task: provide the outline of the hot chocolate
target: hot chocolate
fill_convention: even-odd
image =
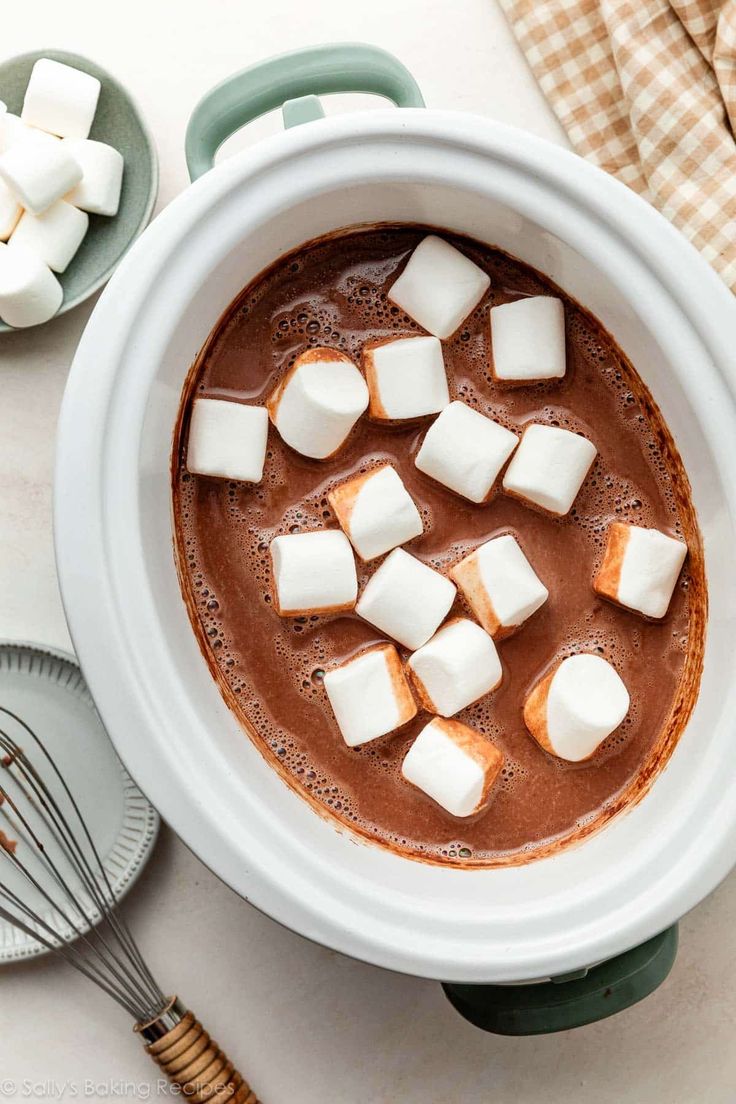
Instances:
[[[365,346],[424,332],[387,294],[428,230],[416,227],[378,227],[347,232],[311,244],[284,258],[246,288],[214,330],[192,371],[183,398],[174,463],[175,540],[182,587],[201,646],[228,702],[255,743],[288,782],[316,808],[376,842],[419,858],[460,865],[495,865],[528,860],[592,831],[641,795],[667,760],[697,696],[705,632],[706,594],[701,543],[685,472],[662,417],[632,366],[597,322],[538,273],[499,251],[450,234],[441,235],[490,276],[490,286],[472,312],[442,344],[450,396],[518,435],[530,421],[572,431],[593,442],[598,453],[569,512],[559,517],[495,483],[487,502],[471,502],[416,468],[415,459],[434,414],[407,421],[361,416],[342,447],[326,459],[310,459],[289,447],[271,426],[262,482],[253,484],[194,475],[186,469],[186,446],[192,404],[198,396],[264,405],[307,349],[326,346],[359,363]],[[337,527],[335,487],[388,462],[396,470],[419,511],[424,532],[410,540],[406,551],[445,576],[483,543],[503,534],[514,536],[550,595],[516,631],[497,640],[504,675],[499,686],[453,718],[491,740],[505,758],[487,809],[460,821],[402,778],[401,767],[411,744],[432,716],[422,708],[400,731],[357,747],[347,747],[326,696],[323,673],[387,637],[352,610],[284,618],[276,610],[269,549],[275,537]],[[631,697],[624,721],[586,762],[568,762],[550,753],[524,726],[524,701],[561,660],[580,651],[600,656],[614,664]],[[609,528],[615,522],[654,528],[687,544],[689,555],[664,619],[650,621],[598,586]],[[505,383],[490,356],[489,307],[531,296],[557,296],[564,301],[567,370],[561,379],[559,348],[549,362],[546,381]],[[384,561],[356,560],[359,592]],[[482,621],[463,592],[449,614]]]

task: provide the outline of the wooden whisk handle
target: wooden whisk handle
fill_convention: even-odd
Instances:
[[[190,1011],[186,1011],[174,997],[160,1017],[145,1024],[136,1024],[136,1029],[146,1042],[146,1049],[161,1070],[192,1104],[259,1104],[257,1097],[243,1077]]]

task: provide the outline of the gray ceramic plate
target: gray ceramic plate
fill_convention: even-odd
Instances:
[[[30,644],[0,642],[0,704],[20,716],[43,741],[57,764],[85,819],[117,899],[123,896],[145,864],[156,839],[159,817],[124,770],[102,725],[85,682],[74,659],[62,652]],[[28,886],[12,864],[0,854],[0,884],[19,894],[53,927],[63,931],[59,917],[37,889]],[[40,943],[0,919],[0,964],[47,953]],[[49,882],[49,872],[35,859],[32,847],[19,839],[18,854],[42,884]],[[38,764],[43,762],[18,726],[4,714],[0,724]],[[0,804],[0,826],[14,839],[12,816]],[[77,882],[75,873],[65,868],[63,856],[53,854],[71,885]],[[4,772],[3,782],[12,794],[14,780]],[[56,900],[59,896],[50,884],[49,890]],[[43,838],[48,845],[48,829],[43,830]],[[53,853],[53,839],[46,852]]]
[[[89,137],[115,146],[123,155],[125,162],[119,213],[113,219],[91,214],[89,230],[78,252],[66,271],[59,278],[64,291],[64,298],[58,314],[64,313],[80,304],[105,283],[124,254],[150,220],[158,189],[158,162],[152,138],[136,106],[120,83],[98,65],[76,54],[55,50],[40,50],[10,59],[0,64],[0,97],[15,115],[20,112],[33,64],[40,58],[49,58],[69,64],[98,78],[102,85],[97,111]],[[11,329],[0,321],[0,332]]]

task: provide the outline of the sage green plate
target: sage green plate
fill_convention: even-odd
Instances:
[[[33,64],[40,58],[49,58],[66,63],[98,78],[102,82],[99,103],[89,137],[111,145],[122,153],[125,162],[119,212],[113,219],[90,214],[89,230],[79,250],[65,272],[58,277],[65,293],[58,314],[65,313],[83,302],[107,281],[124,254],[149,221],[158,191],[158,161],[152,137],[135,104],[121,84],[101,67],[81,56],[63,51],[45,49],[12,58],[0,64],[0,99],[6,103],[9,111],[19,115]],[[0,332],[11,330],[0,321]]]

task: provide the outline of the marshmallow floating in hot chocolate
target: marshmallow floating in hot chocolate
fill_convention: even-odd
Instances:
[[[597,451],[594,445],[583,436],[561,428],[534,423],[526,426],[518,447],[504,475],[503,486],[506,493],[530,502],[555,515],[562,516],[568,513],[595,459]]]
[[[456,248],[435,235],[429,235],[421,241],[412,254],[405,268],[388,293],[387,297],[430,333],[441,339],[449,338],[478,304],[490,285],[490,277],[477,265]]]
[[[329,493],[328,498],[340,525],[347,535],[361,559],[369,561],[420,535],[423,530],[422,519],[400,476],[391,465],[386,464],[365,473],[355,476]]]
[[[56,273],[63,273],[76,253],[88,229],[89,215],[61,199],[55,202],[41,214],[35,215],[28,211],[23,213],[11,238],[12,243],[24,246],[35,254]]]
[[[118,150],[107,144],[87,139],[65,138],[63,145],[79,165],[82,171],[82,179],[65,198],[73,205],[87,212],[109,217],[115,216],[118,211],[121,192],[124,163],[123,156]]]
[[[503,754],[499,749],[471,728],[457,721],[435,717],[425,727],[410,747],[401,767],[403,777],[456,817],[468,817],[482,810],[489,802],[493,785],[503,765]]]
[[[524,721],[530,733],[542,748],[562,759],[573,762],[580,762],[590,757],[598,747],[623,721],[629,709],[630,699],[625,685],[613,666],[599,655],[581,654],[564,659],[533,688],[524,705]]]
[[[348,661],[325,673],[324,686],[342,736],[349,747],[356,747],[392,732],[403,726],[417,714],[417,708],[402,668],[401,660],[394,646],[390,644],[377,644],[363,651]]]
[[[22,207],[36,214],[40,214],[68,192],[82,179],[82,169],[60,140],[47,134],[39,134],[16,142],[0,156],[0,176]]]
[[[101,85],[98,79],[73,67],[48,58],[42,58],[35,62],[26,91],[21,116],[22,122],[61,137],[84,138],[88,136],[96,111]]]
[[[614,522],[609,527],[605,553],[602,565],[594,580],[594,588],[597,593],[619,604],[653,619],[665,617],[678,578],[688,551],[686,544],[655,529]]]
[[[21,245],[0,244],[0,317],[9,325],[16,328],[30,327],[48,321],[56,312],[61,304],[63,296],[62,287],[50,269],[33,253]]]
[[[359,370],[347,356],[334,348],[309,348],[299,356],[285,377],[270,396],[267,406],[272,421],[284,441],[296,451],[312,459],[326,459],[332,456],[344,442],[355,423],[368,406],[369,396],[367,385]]]
[[[434,336],[415,336],[388,340],[364,346],[362,353],[363,365],[370,394],[369,416],[376,421],[397,421],[413,419],[440,412],[450,401],[441,344]]]
[[[198,398],[193,403],[187,450],[187,467],[190,472],[211,477],[257,483],[262,477],[266,451],[268,427],[268,416],[265,408],[222,399]]]
[[[352,548],[344,533],[336,530],[320,530],[275,537],[270,546],[276,610],[283,617],[343,611],[354,608],[357,592],[357,576]]]
[[[497,382],[513,384],[527,384],[564,377],[566,368],[565,320],[563,303],[558,298],[547,296],[534,296],[491,307],[490,320],[492,340],[492,373]]]
[[[456,587],[441,574],[400,548],[392,552],[369,580],[355,608],[357,613],[372,625],[412,650],[420,647],[428,641],[448,614],[456,595]]]
[[[480,503],[487,501],[501,469],[519,442],[515,434],[460,401],[455,401],[448,405],[428,429],[415,460],[416,467],[426,475],[473,502]]]
[[[488,540],[463,559],[450,570],[450,575],[465,596],[472,610],[486,631],[495,638],[502,638],[515,630],[544,604],[548,597],[548,590],[538,577],[514,537],[507,534]]]
[[[478,624],[466,618],[455,618],[440,628],[428,642],[412,654],[406,664],[420,701],[426,710],[446,717],[450,717],[497,688],[502,679],[502,668],[493,640]]]

